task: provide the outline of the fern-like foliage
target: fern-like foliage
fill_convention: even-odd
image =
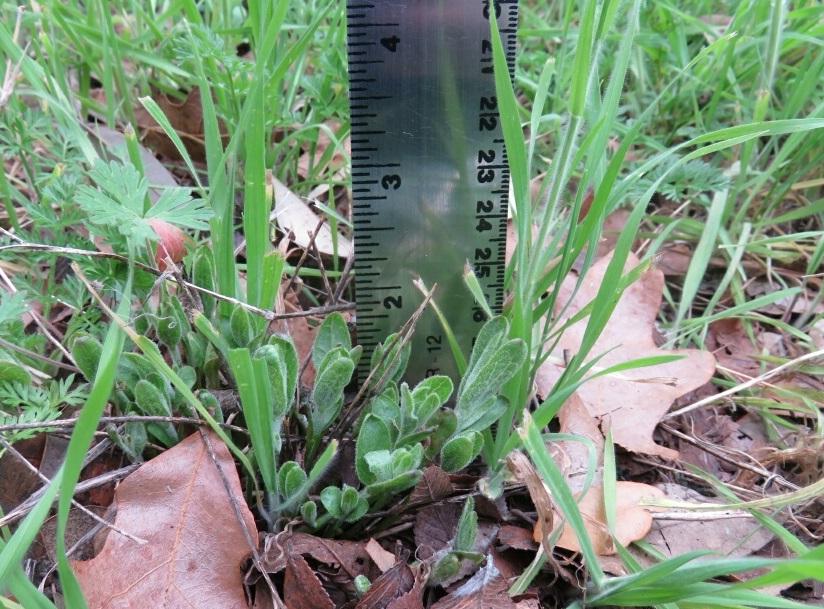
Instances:
[[[657,189],[658,193],[670,199],[679,201],[685,198],[695,197],[708,192],[713,192],[728,187],[729,180],[720,169],[700,160],[692,160],[676,166],[677,158],[672,158],[667,162],[662,164],[634,184],[630,191],[630,198],[638,198],[655,182],[663,175],[669,172]]]
[[[58,418],[63,407],[76,407],[82,405],[88,396],[88,386],[84,384],[74,386],[74,374],[62,379],[55,379],[42,386],[18,383],[0,383],[0,427],[5,426],[48,422]],[[5,441],[12,443],[31,437],[43,431],[43,427],[31,429],[0,431]]]

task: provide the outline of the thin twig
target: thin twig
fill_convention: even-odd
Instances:
[[[283,294],[286,295],[291,288],[299,272],[306,260],[309,252],[310,247],[303,248],[304,249],[286,286],[283,290]],[[324,220],[320,219],[314,231],[308,234],[309,238],[309,246],[313,244],[324,224]]]
[[[53,366],[75,373],[81,372],[79,369],[72,365],[66,364],[35,352],[29,350],[23,347],[0,338],[0,346],[17,352],[30,358],[35,359]]]
[[[210,425],[205,421],[196,418],[175,416],[141,415],[127,415],[123,416],[104,416],[99,419],[99,424],[137,422],[148,423],[155,422],[196,425],[200,427]],[[0,425],[0,433],[36,429],[48,429],[71,428],[78,422],[79,418],[70,418],[41,422],[34,422]],[[220,427],[244,434],[249,434],[245,428],[223,423]]]
[[[326,291],[327,301],[329,301],[334,297],[334,293],[331,287],[320,252],[314,239],[310,244],[310,245],[318,263],[318,267],[325,290]]]
[[[773,473],[766,469],[757,462],[754,457],[745,453],[740,453],[758,464],[754,465],[734,459],[726,454],[723,450],[717,447],[711,443],[699,438],[691,436],[680,431],[665,423],[661,423],[661,428],[673,435],[736,467],[749,471],[767,479],[769,479],[786,488],[795,491],[801,488],[781,476]]]
[[[779,374],[788,369],[810,360],[822,357],[824,357],[824,348],[819,350],[803,355],[749,380],[719,393],[697,401],[684,407],[669,413],[663,416],[661,420],[666,420],[674,418],[693,411],[759,384]]]
[[[73,506],[79,509],[100,524],[108,528],[141,545],[148,542],[143,539],[130,534],[102,518],[72,498],[71,502]],[[30,462],[4,438],[0,435],[0,442],[8,452],[39,478],[46,486],[50,485],[52,481]]]
[[[337,304],[341,297],[352,276],[351,273],[354,262],[354,256],[349,256],[346,261],[337,285],[331,304]]]
[[[126,476],[139,467],[136,463],[119,469],[110,471],[95,477],[78,483],[74,490],[73,495],[77,495],[110,482],[118,480]],[[6,526],[13,523],[22,518],[34,507],[43,495],[46,489],[44,487],[32,494],[26,501],[4,516],[0,520],[0,527]]]
[[[64,356],[70,363],[76,367],[76,363],[71,354],[62,344],[59,340],[52,335],[47,326],[47,324],[40,314],[29,306],[29,312],[35,322],[46,337]],[[18,291],[11,280],[0,266],[0,277],[7,286],[11,293],[17,293]]]
[[[235,517],[243,531],[244,537],[251,552],[253,562],[255,566],[259,571],[266,582],[273,599],[275,606],[279,609],[285,609],[276,589],[268,574],[264,568],[259,554],[257,541],[252,538],[251,532],[242,514],[240,506],[231,488],[229,481],[218,460],[210,439],[207,433],[203,429],[199,429],[200,436],[215,467],[221,479],[222,484],[232,507]]]
[[[652,520],[680,521],[698,521],[702,522],[712,520],[755,518],[752,514],[748,512],[737,510],[726,510],[721,512],[711,513],[698,513],[682,511],[671,511],[663,512],[651,511]]]

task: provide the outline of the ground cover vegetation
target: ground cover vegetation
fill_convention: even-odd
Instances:
[[[466,290],[489,317],[471,353],[456,353],[461,382],[436,375],[412,386],[403,382],[414,318],[373,353],[367,380],[353,378],[363,353],[353,336],[353,265],[345,7],[339,1],[181,0],[0,0],[0,553],[0,605],[11,608],[161,606],[411,609],[583,607],[819,607],[824,597],[822,405],[824,209],[824,7],[814,1],[523,0],[514,80],[492,23],[497,98],[512,178],[506,302],[501,314],[492,313],[469,267]],[[437,305],[438,289],[422,298],[422,307]]]

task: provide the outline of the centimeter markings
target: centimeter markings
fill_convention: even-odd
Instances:
[[[497,17],[511,76],[514,70],[518,16],[517,0],[372,0],[350,0],[347,7],[351,129],[352,182],[358,343],[365,348],[358,370],[361,381],[369,372],[371,351],[392,332],[399,330],[423,299],[411,282],[419,276],[428,287],[437,284],[435,299],[447,318],[466,355],[486,317],[462,282],[464,264],[472,265],[491,307],[498,312],[503,305],[507,211],[510,175],[499,121],[488,18]],[[431,311],[426,311],[417,325],[407,377],[411,383],[436,373],[459,377],[441,326]]]

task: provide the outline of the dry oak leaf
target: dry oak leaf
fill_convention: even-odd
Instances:
[[[644,500],[664,498],[664,492],[657,488],[642,483],[620,481],[616,482],[616,539],[624,546],[644,538],[649,532],[653,523],[652,512],[641,504]],[[615,549],[606,525],[603,492],[602,486],[592,486],[577,503],[590,539],[597,554],[603,556],[615,554]],[[567,523],[556,545],[569,550],[580,551],[580,546],[572,528]]]
[[[570,488],[576,494],[584,490],[588,480],[591,476],[591,484],[601,485],[602,480],[603,458],[605,440],[597,421],[590,414],[577,393],[570,396],[559,411],[558,419],[561,433],[573,435],[581,439],[571,440],[562,440],[549,444],[551,454],[563,473]],[[588,439],[592,444],[584,442]]]
[[[220,607],[224,609],[246,609],[247,605],[242,584],[241,565],[250,552],[244,529],[236,518],[233,501],[239,508],[251,539],[258,539],[253,517],[246,505],[234,463],[226,446],[213,434],[206,435],[216,458],[211,458],[204,437],[195,432],[180,443],[140,467],[120,484],[115,494],[116,526],[148,542],[142,545],[114,532],[109,534],[100,553],[93,560],[71,563],[91,609],[142,609],[149,605],[158,609],[170,609],[198,607]],[[225,477],[232,496],[231,501],[223,481]]]
[[[654,324],[662,300],[664,277],[661,271],[653,267],[626,289],[619,300],[611,318],[591,351],[591,356],[603,355],[597,365],[599,370],[635,359],[677,354],[685,359],[655,366],[634,369],[586,381],[577,391],[587,410],[605,429],[611,427],[615,442],[628,450],[673,459],[678,457],[677,451],[655,444],[652,435],[659,421],[676,399],[709,382],[715,372],[715,359],[710,353],[692,349],[664,350],[657,347],[653,339]],[[557,313],[563,311],[564,319],[569,319],[594,299],[601,284],[612,256],[608,256],[595,262],[586,275],[578,292],[571,298],[576,281],[574,274],[564,281],[558,301]],[[538,394],[547,396],[564,370],[565,353],[574,354],[580,346],[588,317],[564,331],[554,354],[539,368],[536,380]],[[634,268],[640,261],[630,254],[625,271]]]

